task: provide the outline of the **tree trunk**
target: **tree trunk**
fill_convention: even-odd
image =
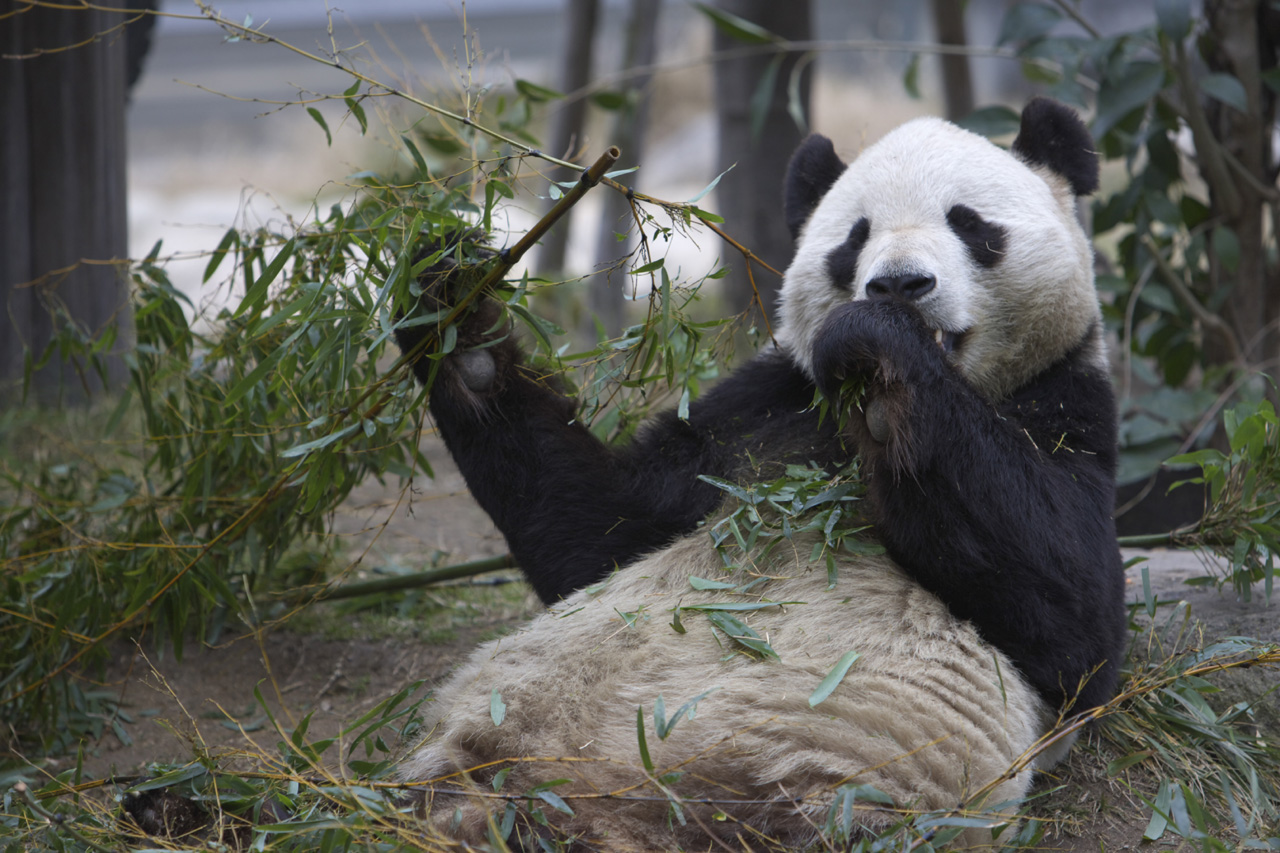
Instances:
[[[0,19],[0,119],[6,127],[0,135],[0,230],[6,247],[0,254],[0,291],[5,297],[5,315],[0,324],[0,404],[13,404],[21,392],[25,348],[41,354],[57,325],[72,321],[87,335],[97,335],[113,321],[121,326],[120,345],[131,338],[127,265],[124,105],[125,101],[125,39],[116,27],[125,19],[121,13],[81,9],[64,10],[31,6]],[[101,386],[88,364],[74,359],[62,360],[57,355],[31,378],[34,397],[41,403],[82,401]],[[119,383],[126,376],[122,361],[114,356],[108,363],[108,383]]]
[[[568,0],[566,12],[568,16],[560,85],[565,93],[572,94],[584,88],[590,81],[599,8],[599,0]],[[563,104],[555,114],[548,135],[548,150],[555,156],[571,159],[580,153],[584,141],[583,137],[588,101],[586,97],[578,97]],[[541,242],[538,258],[539,268],[547,275],[558,275],[563,271],[571,217],[567,217],[547,234]]]
[[[1215,253],[1212,257],[1214,281],[1231,287],[1221,312],[1235,334],[1248,363],[1274,376],[1280,367],[1280,338],[1276,328],[1280,315],[1280,295],[1274,292],[1274,265],[1268,262],[1266,201],[1258,188],[1274,186],[1274,157],[1271,134],[1276,120],[1276,100],[1262,84],[1262,70],[1275,65],[1274,20],[1276,13],[1259,0],[1205,0],[1205,13],[1208,25],[1206,58],[1211,70],[1232,73],[1244,87],[1248,108],[1245,113],[1210,99],[1205,105],[1213,134],[1241,169],[1228,171],[1239,203],[1224,206],[1222,192],[1210,192],[1219,227],[1231,230],[1239,242],[1239,255],[1234,267]],[[1227,361],[1223,354],[1210,353],[1211,360]]]
[[[724,227],[728,233],[780,272],[790,261],[793,247],[790,236],[782,221],[782,188],[789,157],[804,135],[789,111],[793,74],[800,74],[795,89],[797,105],[808,117],[812,63],[798,52],[784,54],[762,119],[757,121],[758,135],[753,134],[752,100],[778,54],[762,53],[719,61],[715,65],[715,92],[719,141],[718,149],[719,169],[736,166],[717,186],[718,212],[726,218]],[[748,20],[787,40],[808,40],[811,33],[811,13],[809,0],[785,3],[774,0],[716,0],[717,8]],[[732,268],[725,280],[732,310],[743,311],[752,307],[757,290],[770,324],[776,326],[776,300],[780,279],[758,267],[753,269],[755,291],[747,274],[745,260],[733,256],[729,262]],[[716,52],[743,47],[741,43],[717,29],[714,43]]]
[[[627,168],[642,162],[644,134],[647,122],[651,74],[645,73],[630,79],[627,88],[631,94],[628,104],[617,111],[608,143],[618,146],[622,153],[617,168]],[[653,65],[656,53],[656,36],[661,0],[631,0],[626,28],[626,44],[622,68],[629,69]],[[591,282],[588,299],[591,312],[604,326],[607,333],[616,335],[623,323],[625,297],[632,284],[632,279],[619,270],[597,274]],[[633,225],[629,201],[616,191],[604,194],[604,210],[597,236],[596,260],[598,265],[609,265],[624,252],[632,241],[619,243],[614,234],[628,232]]]
[[[957,121],[969,115],[974,110],[974,96],[969,57],[962,54],[941,54],[940,61],[946,116],[950,121]],[[942,45],[964,46],[968,44],[964,16],[966,4],[957,0],[931,0],[937,42]]]

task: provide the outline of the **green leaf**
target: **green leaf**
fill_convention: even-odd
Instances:
[[[697,194],[684,203],[694,205],[715,188],[723,177],[734,168],[735,163],[731,165],[714,178],[714,179]],[[715,216],[716,221],[723,222],[724,220]]]
[[[1001,106],[990,106],[975,110],[957,122],[961,127],[988,138],[993,138],[1011,135],[1017,132],[1020,126],[1020,117],[1019,113],[1007,107]]]
[[[1243,113],[1248,111],[1247,93],[1243,85],[1234,75],[1219,72],[1205,75],[1199,78],[1198,82],[1201,91]]]
[[[497,688],[493,688],[490,699],[490,713],[491,719],[495,727],[501,725],[505,718],[507,706],[503,701]]]
[[[1134,62],[1125,66],[1125,75],[1118,80],[1104,79],[1097,97],[1097,109],[1092,128],[1093,136],[1099,140],[1116,125],[1134,111],[1146,108],[1165,85],[1166,70],[1163,65],[1155,62]]]
[[[775,650],[757,633],[743,622],[728,613],[714,610],[706,612],[708,619],[731,639],[750,650],[754,651],[766,658],[780,660]]]
[[[1142,750],[1109,762],[1106,769],[1109,776],[1118,776],[1125,770],[1144,761],[1152,756],[1152,750]]]
[[[1223,225],[1214,227],[1211,238],[1213,249],[1219,261],[1228,272],[1233,272],[1237,269],[1241,256],[1241,249],[1239,239],[1232,229]]]
[[[564,94],[553,89],[521,79],[515,79],[515,88],[521,95],[534,102],[544,102],[563,98]]]
[[[797,605],[805,603],[798,601],[785,601],[783,602],[719,602],[703,604],[682,605],[683,609],[704,612],[752,612],[787,605]]]
[[[410,137],[402,134],[401,139],[411,156],[420,175],[424,178],[428,177],[429,171],[425,160],[418,147]],[[411,237],[416,235],[410,234]]]
[[[322,449],[354,432],[359,427],[359,423],[354,423],[340,430],[310,441],[292,447],[280,453],[281,458],[291,458],[304,455],[314,450]]]
[[[292,301],[272,314],[261,318],[250,327],[247,334],[251,338],[256,338],[290,317],[307,303],[315,299],[315,293],[309,293]]]
[[[690,576],[689,581],[691,586],[696,590],[712,590],[733,589],[736,584],[720,581],[710,580],[695,576]]]
[[[265,302],[269,285],[273,282],[295,250],[295,239],[291,238],[284,245],[279,252],[262,273],[247,290],[233,316],[238,317],[251,309],[257,310]]]
[[[1024,42],[1037,40],[1047,35],[1063,18],[1062,13],[1053,7],[1036,3],[1021,2],[1012,7],[1004,16],[996,45],[1002,45],[1013,42]]]
[[[914,100],[920,100],[922,97],[919,87],[919,72],[921,55],[918,53],[913,53],[910,59],[904,74],[903,83],[905,89],[909,97]]]
[[[560,796],[549,790],[539,790],[536,795],[542,800],[563,813],[571,816],[575,815],[573,811]]]
[[[711,20],[718,29],[737,40],[749,44],[762,44],[777,43],[783,41],[777,35],[754,23],[735,14],[700,3],[695,3],[695,8]]]
[[[617,111],[627,106],[630,102],[630,98],[628,92],[622,91],[614,91],[607,90],[594,93],[591,97],[591,101],[603,109],[611,111]]]
[[[222,402],[223,411],[229,412],[242,397],[255,387],[259,386],[268,375],[291,349],[294,343],[304,329],[299,329],[264,359],[258,363],[256,367],[230,389]]]
[[[236,229],[230,227],[224,235],[217,247],[213,252],[203,274],[202,283],[207,283],[230,251],[232,246],[240,247],[240,235]]]
[[[784,54],[778,54],[772,59],[763,72],[750,100],[750,138],[755,141],[760,138],[769,115],[777,83],[777,76],[784,58]]]
[[[1149,574],[1149,567],[1145,565],[1141,567],[1141,574],[1143,589],[1143,598],[1146,612],[1149,617],[1154,617],[1156,610],[1156,600],[1151,586]]]
[[[311,117],[322,129],[325,132],[328,146],[332,147],[332,138],[330,130],[322,114],[315,107],[308,107],[307,112]]]
[[[200,777],[208,773],[208,769],[203,765],[196,762],[141,781],[129,787],[126,793],[138,793],[150,790],[169,787]]]
[[[643,766],[651,776],[654,772],[654,767],[647,744],[647,740],[644,728],[643,707],[638,705],[637,710],[636,722],[638,745]]]
[[[1168,818],[1172,794],[1172,786],[1168,780],[1164,780],[1160,784],[1150,820],[1143,835],[1143,840],[1156,841],[1163,836],[1168,826]]]
[[[814,707],[829,697],[834,690],[841,682],[855,661],[860,657],[860,653],[855,651],[848,651],[840,658],[827,676],[823,678],[808,700],[810,707]]]
[[[655,721],[655,729],[660,738],[665,740],[680,719],[687,715],[691,721],[694,717],[697,704],[720,687],[714,687],[699,694],[686,702],[668,719],[664,719],[665,709],[663,698],[660,694],[655,701],[654,711]]]

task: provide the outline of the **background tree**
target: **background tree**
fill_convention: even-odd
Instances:
[[[743,50],[754,43],[758,48],[780,39],[803,42],[811,36],[811,5],[809,0],[781,3],[770,0],[716,0],[715,9],[755,25],[759,30],[745,29],[717,19],[714,47],[716,53],[733,52],[715,63],[715,100],[718,135],[718,167],[735,167],[717,186],[718,207],[726,217],[726,228],[758,256],[781,272],[791,260],[792,239],[780,219],[781,194],[788,160],[806,132],[809,111],[813,55],[795,51]],[[732,311],[746,310],[755,296],[743,262],[735,260],[725,282]],[[771,323],[776,315],[776,298],[779,279],[761,270],[753,270],[758,291]]]
[[[627,80],[615,110],[609,140],[623,151],[620,166],[625,168],[644,161],[644,133],[648,118],[650,71],[641,71]],[[654,65],[661,0],[630,0],[625,35],[623,69],[646,69]],[[614,234],[631,232],[634,219],[628,199],[614,192],[604,197],[604,211],[597,235],[596,252],[597,268],[608,267],[625,250]],[[616,334],[623,324],[623,302],[631,282],[624,276],[602,272],[593,281],[588,294],[588,308],[609,334]]]
[[[39,356],[31,382],[36,399],[46,403],[84,399],[101,383],[117,387],[125,377],[124,365],[118,358],[90,362],[45,350],[57,326],[72,325],[87,339],[98,338],[98,352],[113,352],[129,338],[124,115],[126,80],[125,14],[98,9],[54,8],[32,4],[0,14],[0,118],[6,129],[0,136],[0,233],[5,234],[5,251],[0,253],[0,288],[6,313],[0,323],[0,405],[20,397],[28,350]]]
[[[574,96],[587,86],[591,78],[597,22],[599,17],[599,0],[566,0],[566,48],[563,52],[560,81],[561,90],[572,97],[559,105],[553,114],[548,131],[547,149],[555,155],[567,159],[576,159],[584,144],[588,99],[582,95]],[[542,240],[538,258],[541,269],[553,275],[564,269],[569,227],[568,221],[549,232]]]
[[[971,114],[975,105],[972,77],[968,55],[961,53],[942,53],[939,59],[943,95],[947,118],[952,121],[958,121]],[[965,47],[968,43],[964,16],[968,0],[932,0],[931,5],[936,39],[939,45]]]

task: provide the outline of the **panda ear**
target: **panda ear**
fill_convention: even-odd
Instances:
[[[817,134],[811,134],[800,145],[790,159],[784,186],[784,210],[786,223],[794,240],[798,238],[801,230],[818,203],[844,171],[847,166],[836,153],[830,138]]]
[[[1089,195],[1099,187],[1099,164],[1093,141],[1086,127],[1074,110],[1054,100],[1043,97],[1035,97],[1023,109],[1019,133],[1012,145],[1012,152],[1028,165],[1045,167],[1066,179],[1076,195]]]

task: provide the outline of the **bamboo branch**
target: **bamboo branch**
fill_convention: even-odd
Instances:
[[[490,572],[518,567],[512,555],[506,554],[500,556],[462,563],[405,575],[387,577],[330,587],[314,597],[313,601],[331,601],[375,594],[396,592],[428,586],[451,580],[475,576]]]

